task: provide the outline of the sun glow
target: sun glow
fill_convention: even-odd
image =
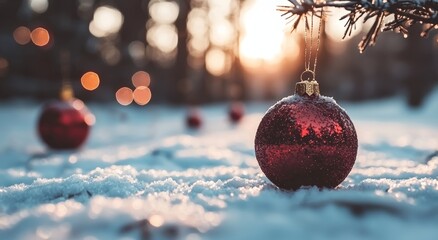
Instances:
[[[294,53],[290,57],[298,54],[298,46],[293,38],[289,34],[285,32],[286,22],[275,8],[282,2],[278,1],[252,0],[246,2],[243,7],[241,18],[242,35],[240,39],[240,47],[239,52],[245,66],[250,67],[256,67],[270,65],[278,65],[285,58],[285,54],[289,54],[292,50]],[[289,45],[286,53],[284,47],[287,41],[292,41],[296,44],[292,44],[293,48]]]
[[[363,27],[363,23],[362,21],[358,21],[357,20],[356,25],[351,33],[351,35],[347,35],[345,39],[343,39],[344,34],[346,29],[345,26],[347,19],[341,20],[339,19],[344,16],[349,13],[348,12],[344,10],[340,10],[336,11],[333,11],[328,14],[327,13],[328,20],[326,23],[326,31],[325,31],[330,40],[337,42],[340,42],[344,40],[348,40],[360,33]]]

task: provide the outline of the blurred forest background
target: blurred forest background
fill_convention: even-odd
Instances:
[[[0,100],[15,98],[26,98],[43,100],[57,97],[63,80],[69,79],[78,97],[88,101],[115,101],[115,93],[122,88],[135,89],[137,82],[146,82],[152,93],[152,103],[199,104],[221,101],[278,99],[291,94],[304,66],[304,44],[302,32],[290,33],[285,21],[274,8],[285,1],[254,0],[0,0]],[[342,41],[345,23],[338,20],[344,13],[333,8],[324,24],[317,73],[317,78],[323,94],[340,99],[357,101],[390,96],[396,94],[405,94],[409,106],[420,106],[427,95],[438,82],[438,36],[435,29],[427,38],[420,38],[421,26],[413,27],[409,37],[393,32],[381,34],[375,46],[360,54],[356,47],[368,25],[358,25],[352,36]],[[100,80],[98,84],[90,87],[83,82],[84,74],[91,71]]]

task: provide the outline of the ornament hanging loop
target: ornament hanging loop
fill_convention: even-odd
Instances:
[[[316,81],[315,76],[315,72],[309,69],[306,69],[306,70],[302,72],[300,77],[301,81]],[[310,73],[310,77],[309,75]]]
[[[313,40],[314,36],[313,37],[314,27],[314,16],[319,16],[312,10],[310,18],[310,28],[309,25],[309,21],[306,15],[306,23],[304,29],[304,36],[305,44],[304,59],[305,57],[304,65],[305,69],[301,75],[301,81],[316,81],[316,70],[318,59],[318,55],[321,37],[322,26],[323,16],[323,9],[321,9],[320,16],[319,24],[317,32],[316,40],[315,53],[313,53],[314,44]],[[305,79],[305,76],[309,74],[309,72],[312,76],[311,80],[310,78]],[[314,58],[313,63],[313,70],[311,67],[312,58]]]
[[[318,53],[320,44],[322,23],[323,19],[323,11],[321,8],[321,13],[320,18],[316,40],[315,53],[313,53],[314,44],[313,40],[314,22],[314,15],[318,15],[312,11],[310,18],[310,27],[308,30],[308,20],[306,16],[306,25],[304,31],[305,48],[304,54],[305,60],[304,64],[305,70],[300,74],[301,82],[296,83],[295,90],[295,94],[302,96],[320,96],[319,85],[316,80],[316,70],[318,58]],[[311,63],[314,56],[314,60],[313,69],[311,69]]]

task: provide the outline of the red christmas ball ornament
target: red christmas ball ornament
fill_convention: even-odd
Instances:
[[[269,109],[259,124],[255,139],[255,147],[256,157],[261,168],[269,180],[281,189],[297,189],[303,186],[312,186],[334,188],[344,180],[350,172],[355,162],[358,146],[357,135],[353,124],[346,112],[331,98],[319,95],[319,87],[317,81],[302,81],[297,84],[295,94],[283,99]]]
[[[235,102],[231,104],[229,108],[229,113],[228,111],[229,118],[232,123],[237,123],[243,118],[244,114],[244,108],[243,104],[238,102]]]
[[[56,150],[62,150],[75,149],[81,146],[88,137],[91,125],[94,123],[94,117],[87,109],[84,103],[78,99],[72,99],[63,101],[61,100],[50,102],[44,106],[38,122],[38,132],[41,139],[49,147]]]
[[[186,123],[187,127],[191,128],[192,129],[197,129],[201,127],[202,125],[202,118],[200,112],[196,109],[190,109],[188,112],[186,119]]]

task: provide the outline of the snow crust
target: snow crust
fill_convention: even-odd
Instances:
[[[285,97],[284,98],[280,100],[269,108],[266,113],[267,113],[273,110],[275,106],[286,103],[287,104],[301,102],[305,101],[304,97],[301,96],[296,94],[292,94],[292,95]],[[344,111],[346,110],[339,106],[333,97],[323,96],[325,95],[321,95],[317,98],[313,100],[322,103],[330,103],[336,105],[337,105]]]
[[[357,104],[341,104],[348,112],[355,125],[359,139],[359,151],[355,166],[347,179],[336,189],[303,188],[294,192],[281,191],[269,182],[258,167],[253,148],[254,135],[259,122],[269,103],[255,103],[247,105],[246,116],[241,124],[234,126],[227,122],[226,104],[202,107],[205,125],[200,131],[188,131],[184,125],[185,109],[162,106],[151,106],[144,108],[125,108],[114,105],[89,105],[97,120],[86,146],[78,151],[56,152],[47,151],[37,138],[35,127],[41,105],[30,102],[9,102],[0,104],[0,239],[269,239],[436,239],[438,231],[438,157],[432,155],[438,150],[438,91],[434,91],[426,106],[419,110],[409,110],[400,98]]]

